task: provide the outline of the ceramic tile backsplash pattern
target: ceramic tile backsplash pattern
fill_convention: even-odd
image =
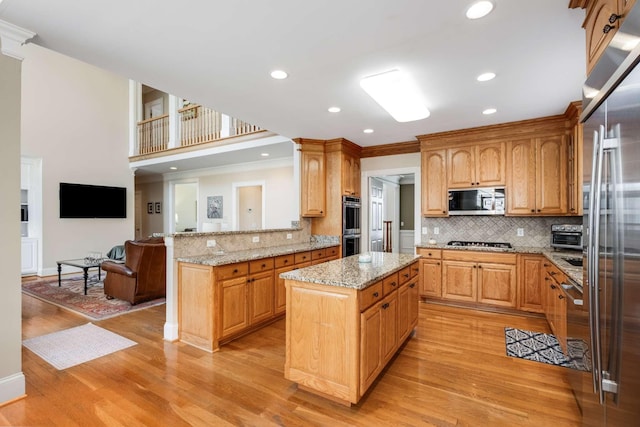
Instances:
[[[422,241],[433,239],[442,244],[452,240],[507,242],[518,246],[547,247],[550,243],[550,232],[552,224],[582,224],[582,217],[518,217],[496,216],[454,216],[445,218],[422,218],[422,227],[427,227],[427,234],[422,234]],[[524,237],[517,236],[517,228],[524,228]],[[434,234],[434,227],[439,228],[439,235]]]

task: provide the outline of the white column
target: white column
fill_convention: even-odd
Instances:
[[[166,319],[164,327],[164,340],[169,341],[175,341],[179,339],[178,298],[178,283],[176,263],[174,259],[174,237],[165,237],[166,255]]]
[[[181,108],[182,100],[176,96],[169,94],[169,135],[168,148],[175,148],[180,146],[180,123],[178,110]]]
[[[137,128],[137,124],[142,115],[142,84],[133,80],[129,80],[129,156],[133,156],[138,154],[137,149],[136,150],[138,135]]]

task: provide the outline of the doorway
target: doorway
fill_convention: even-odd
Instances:
[[[234,201],[233,202],[234,211],[233,214],[233,229],[238,231],[251,230],[259,230],[263,229],[265,222],[265,205],[264,182],[260,182],[232,183]]]
[[[173,223],[175,232],[192,232],[197,231],[198,217],[198,182],[190,182],[188,183],[174,183],[174,202]]]
[[[145,120],[153,118],[158,117],[164,114],[163,111],[164,110],[163,103],[163,98],[159,98],[152,101],[148,102],[144,104],[144,118]]]

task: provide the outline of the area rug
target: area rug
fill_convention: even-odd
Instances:
[[[23,345],[57,369],[62,370],[115,352],[138,344],[133,341],[88,322],[88,324],[29,339],[23,341]]]
[[[57,277],[51,277],[22,283],[22,292],[44,301],[72,311],[92,320],[97,321],[166,303],[164,298],[162,298],[147,302],[133,305],[126,301],[117,299],[107,300],[105,295],[102,281],[98,281],[97,274],[89,276],[89,283],[94,282],[88,286],[87,296],[84,295],[84,280],[82,274],[63,278],[61,287],[58,287]]]
[[[591,365],[588,350],[588,346],[581,340],[569,338],[567,344],[569,356],[564,354],[556,337],[550,334],[529,331],[515,328],[505,327],[505,336],[506,352],[507,356],[520,358],[584,371],[589,371]]]

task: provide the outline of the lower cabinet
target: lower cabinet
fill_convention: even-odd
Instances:
[[[550,262],[546,261],[544,264],[543,303],[545,315],[553,333],[558,340],[564,352],[567,353],[567,302],[565,294],[561,285],[568,282],[565,275],[554,265]]]
[[[249,324],[247,301],[247,280],[245,276],[233,279],[225,280],[221,282],[221,299],[220,312],[221,316],[220,329],[220,338],[223,339],[246,329]]]
[[[503,253],[464,251],[444,250],[442,254],[442,298],[450,300],[479,303],[496,306],[515,308],[517,304],[516,267],[516,255]]]
[[[287,281],[287,335],[285,366],[285,377],[310,391],[350,404],[358,402],[415,327],[418,319],[418,262],[383,278],[361,291],[337,286],[320,285],[292,280]]]
[[[545,257],[541,255],[518,255],[518,308],[523,311],[543,313],[543,303],[541,282],[543,281],[543,265]]]

